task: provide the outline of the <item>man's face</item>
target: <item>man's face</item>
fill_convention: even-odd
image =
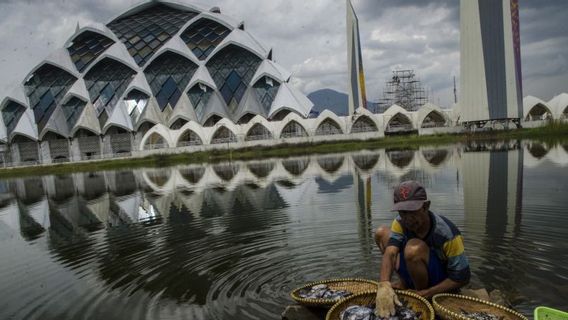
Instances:
[[[415,211],[398,211],[401,218],[401,221],[404,227],[413,232],[416,233],[424,228],[429,224],[428,215],[428,206],[426,202],[423,207]]]

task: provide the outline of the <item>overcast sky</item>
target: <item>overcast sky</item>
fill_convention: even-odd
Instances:
[[[459,0],[352,0],[359,19],[368,97],[372,102],[381,97],[384,84],[394,68],[410,68],[415,70],[423,84],[433,92],[432,102],[447,107],[453,102],[453,77],[456,76],[459,84]],[[246,28],[267,47],[273,48],[273,58],[293,73],[294,84],[306,94],[322,88],[330,88],[343,92],[347,92],[346,13],[345,0],[202,0],[193,2],[209,7],[218,6],[224,14],[245,22]],[[82,26],[92,22],[107,23],[115,16],[141,1],[120,0],[0,0],[0,89],[16,82],[21,82],[27,73],[53,50],[60,48],[73,33],[78,22]],[[524,95],[533,95],[547,101],[557,94],[568,91],[568,0],[520,0],[521,33],[524,91]]]

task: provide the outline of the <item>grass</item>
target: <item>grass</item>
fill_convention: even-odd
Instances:
[[[178,154],[155,155],[142,158],[105,160],[82,163],[66,163],[32,167],[6,168],[0,169],[0,178],[9,178],[27,176],[36,176],[58,174],[67,174],[75,172],[86,172],[140,168],[145,167],[163,167],[181,164],[212,162],[218,162],[230,160],[247,160],[320,154],[345,152],[361,150],[390,149],[416,149],[421,146],[438,146],[471,141],[482,141],[523,140],[528,139],[541,141],[550,144],[556,144],[568,140],[568,123],[552,122],[546,126],[537,128],[479,132],[473,133],[445,134],[422,136],[415,135],[393,136],[363,141],[358,140],[350,141],[336,141],[300,144],[284,144],[268,147],[259,147],[230,150],[219,150]]]

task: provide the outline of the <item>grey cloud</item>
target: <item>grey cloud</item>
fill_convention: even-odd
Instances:
[[[453,100],[452,94],[453,76],[459,77],[459,0],[352,0],[359,19],[368,92],[371,99],[380,97],[384,83],[395,67],[414,68],[423,83],[434,91],[435,100],[440,99],[443,105],[449,106]],[[249,0],[216,0],[199,3],[207,7],[218,6],[226,14],[238,20],[244,20],[248,30],[268,47],[273,47],[273,57],[296,77],[295,84],[306,93],[326,87],[346,92],[347,72],[345,10],[345,1],[317,0],[275,0],[271,1]],[[96,1],[34,0],[21,1],[5,0],[0,2],[0,40],[4,45],[0,47],[0,69],[3,73],[0,86],[13,81],[21,82],[26,73],[53,50],[62,46],[67,38],[72,35],[78,20],[82,25],[91,22],[106,23],[136,3],[135,1],[103,0]],[[568,0],[520,0],[521,35],[525,92],[548,100],[551,94],[568,91],[566,79],[568,57],[565,52],[568,45],[565,15],[568,10]]]

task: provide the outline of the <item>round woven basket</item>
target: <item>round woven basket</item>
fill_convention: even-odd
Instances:
[[[464,311],[469,313],[476,312],[483,312],[495,315],[504,320],[528,320],[525,316],[513,310],[497,304],[476,298],[467,296],[452,294],[436,294],[432,300],[435,312],[438,316],[445,320],[472,320],[461,313]]]
[[[378,285],[377,281],[353,278],[344,278],[340,279],[333,279],[309,283],[292,291],[290,295],[297,303],[307,306],[318,307],[325,307],[329,308],[340,300],[326,299],[310,299],[302,298],[299,294],[300,290],[304,289],[308,289],[316,285],[323,284],[327,285],[332,290],[344,290],[355,294],[367,291],[376,290]]]
[[[342,311],[351,306],[354,305],[366,306],[375,304],[376,294],[376,288],[375,290],[361,293],[351,296],[340,301],[329,310],[326,316],[326,320],[340,320],[340,315]],[[434,320],[435,314],[433,309],[429,302],[424,298],[412,292],[400,290],[395,290],[399,299],[401,302],[405,301],[408,307],[415,311],[421,313],[420,320]]]

